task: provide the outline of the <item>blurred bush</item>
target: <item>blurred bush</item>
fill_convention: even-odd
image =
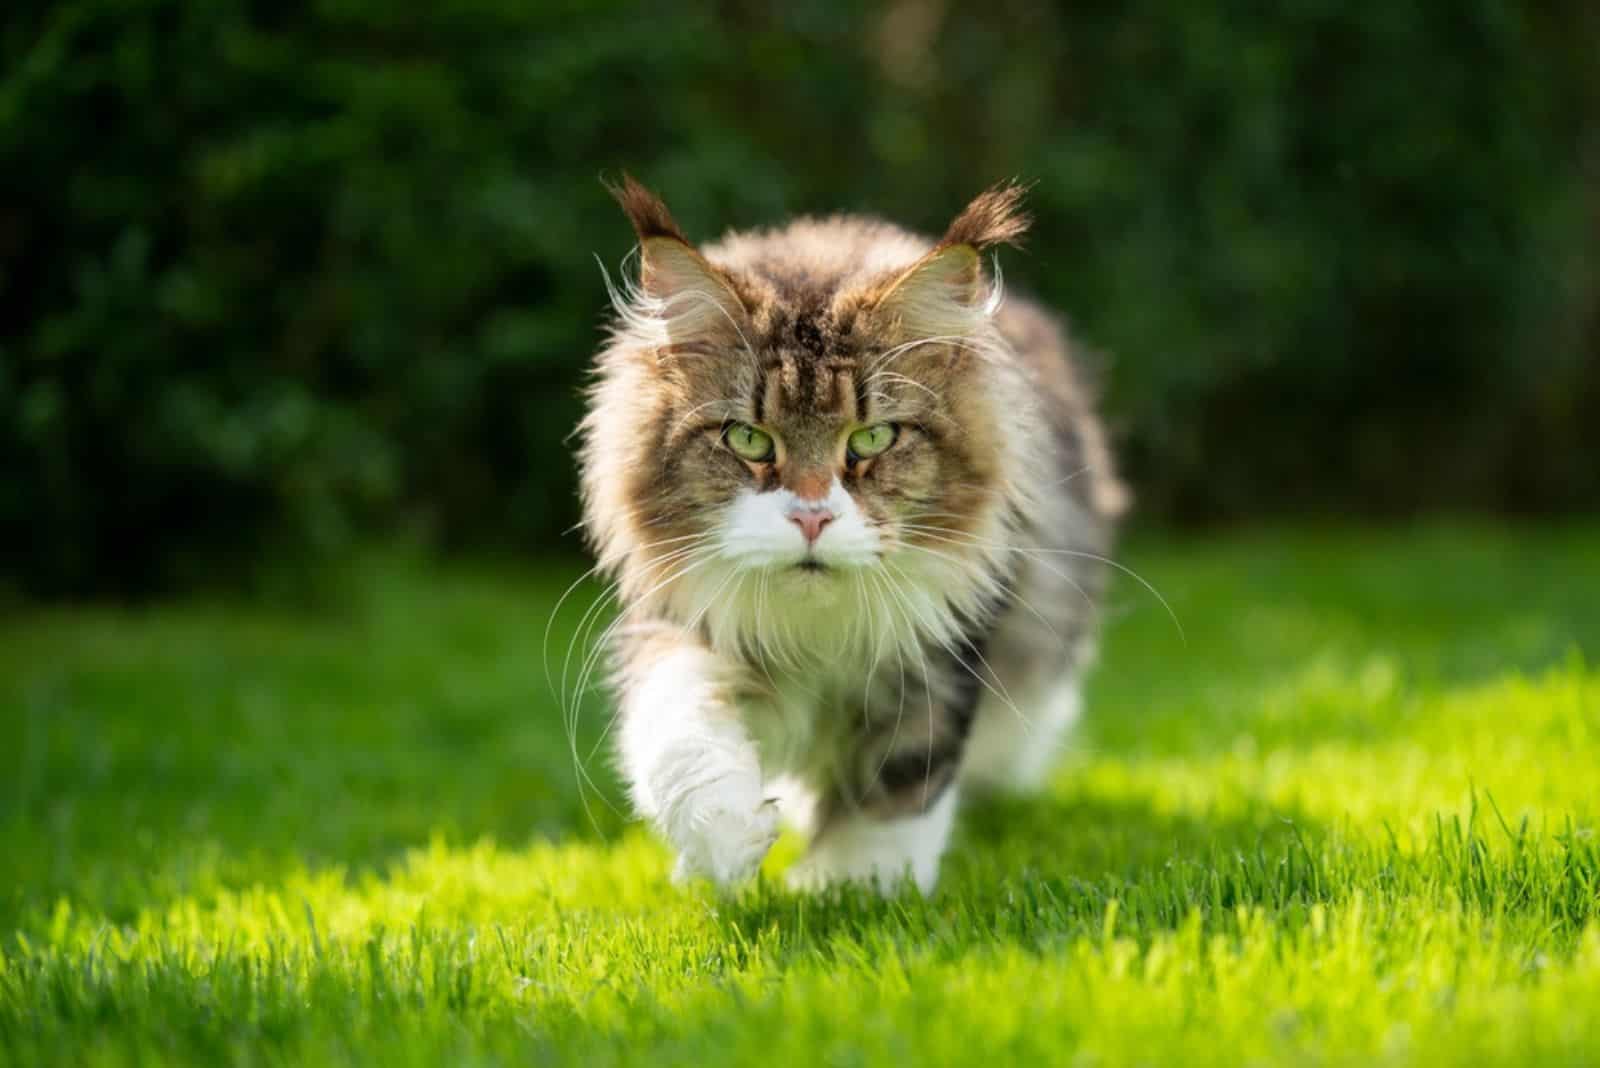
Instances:
[[[1005,254],[1008,281],[1054,301],[1104,358],[1109,407],[1147,518],[1205,519],[1284,511],[1396,513],[1429,507],[1565,510],[1600,497],[1600,271],[1600,131],[1593,66],[1600,20],[1586,1],[1522,6],[1488,1],[1040,5],[1012,0],[965,8],[935,0],[679,5],[463,0],[436,3],[60,0],[0,14],[0,571],[42,592],[138,591],[198,580],[259,559],[336,549],[356,536],[406,529],[447,544],[553,547],[575,517],[568,434],[604,304],[598,259],[615,270],[631,237],[596,179],[628,167],[664,192],[687,228],[703,237],[804,211],[871,210],[932,230],[993,179],[1033,178],[1038,225],[1028,251]]]

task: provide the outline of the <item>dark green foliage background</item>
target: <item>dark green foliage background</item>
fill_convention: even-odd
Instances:
[[[445,0],[435,3],[68,0],[6,6],[0,32],[0,571],[27,588],[55,592],[138,591],[202,579],[268,558],[326,552],[378,531],[521,549],[573,544],[573,465],[565,443],[605,300],[598,259],[614,272],[632,237],[597,180],[629,167],[664,193],[688,230],[703,237],[804,211],[869,210],[935,230],[979,188],[1005,176],[1033,180],[1038,227],[1027,250],[1002,256],[1009,283],[1052,300],[1101,353],[1108,407],[1147,519],[1193,520],[1288,512],[1396,514],[1430,507],[1567,511],[1600,500],[1600,106],[1600,16],[1584,1],[1523,6],[1487,0],[1172,4],[893,3],[618,5],[520,0]]]

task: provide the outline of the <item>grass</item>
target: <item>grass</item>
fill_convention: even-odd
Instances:
[[[1600,1061],[1600,555],[1600,528],[1508,529],[1440,526],[1400,532],[1273,532],[1135,545],[1128,558],[1172,603],[1187,637],[1136,583],[1120,582],[1107,618],[1103,661],[1077,751],[1043,798],[972,807],[933,898],[792,897],[770,879],[795,850],[783,842],[759,885],[732,896],[670,885],[665,850],[591,792],[584,801],[540,654],[550,608],[577,568],[446,568],[382,560],[353,578],[341,612],[299,613],[190,602],[143,610],[29,610],[0,623],[0,1062],[16,1064],[973,1063],[1554,1063]],[[558,663],[588,602],[581,594],[557,616],[550,641]],[[579,752],[599,738],[606,707],[584,704]],[[619,793],[597,757],[590,769],[614,804]]]

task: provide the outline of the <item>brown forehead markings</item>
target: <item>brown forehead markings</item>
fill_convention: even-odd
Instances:
[[[855,421],[861,418],[863,410],[858,403],[858,391],[854,384],[855,376],[854,363],[836,370],[834,380],[837,409],[846,420]]]
[[[756,422],[763,422],[775,419],[782,410],[785,388],[785,378],[792,376],[793,370],[781,357],[767,361],[761,366],[757,378],[753,400],[753,408]]]
[[[856,360],[841,357],[816,361],[785,352],[764,366],[756,386],[753,404],[756,421],[769,421],[780,416],[785,410],[822,415],[838,415],[848,420],[860,419],[866,410],[865,389]]]
[[[792,331],[795,342],[813,356],[819,358],[824,355],[825,349],[824,331],[814,313],[797,317],[793,325]]]
[[[809,398],[813,408],[820,407],[818,401],[822,395],[818,364],[824,359],[827,348],[825,325],[822,321],[822,311],[816,307],[798,309],[788,332],[795,350],[795,361],[798,366],[797,380],[789,391],[790,398],[798,404]]]
[[[831,362],[814,362],[810,394],[810,405],[815,412],[825,412],[833,407],[835,400],[835,370]]]
[[[798,401],[801,395],[801,362],[788,353],[780,357],[778,380],[780,384],[780,396],[792,404]]]
[[[853,411],[856,395],[853,380],[855,369],[855,361],[843,357],[818,361],[812,395],[813,408],[820,413],[836,413],[848,418],[855,418],[857,413]]]
[[[850,333],[851,323],[835,323],[827,307],[776,308],[759,345],[770,354],[761,366],[752,404],[758,421],[775,419],[785,407],[820,414],[839,414],[848,419],[860,419],[866,411],[867,381],[854,354],[845,357],[837,352],[841,333]]]

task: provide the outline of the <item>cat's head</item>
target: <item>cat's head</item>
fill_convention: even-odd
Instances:
[[[814,631],[857,625],[864,612],[904,619],[895,629],[946,631],[955,611],[974,609],[993,585],[1005,510],[1015,505],[1034,431],[1015,367],[992,322],[1000,287],[984,268],[983,249],[1019,237],[1026,227],[1017,186],[999,187],[973,201],[934,244],[882,223],[856,219],[804,220],[783,230],[733,236],[702,251],[689,242],[659,198],[629,178],[616,192],[640,239],[638,280],[614,295],[618,317],[582,429],[586,525],[604,563],[622,580],[625,599],[653,599],[717,636],[743,642],[765,640],[785,626]]]

